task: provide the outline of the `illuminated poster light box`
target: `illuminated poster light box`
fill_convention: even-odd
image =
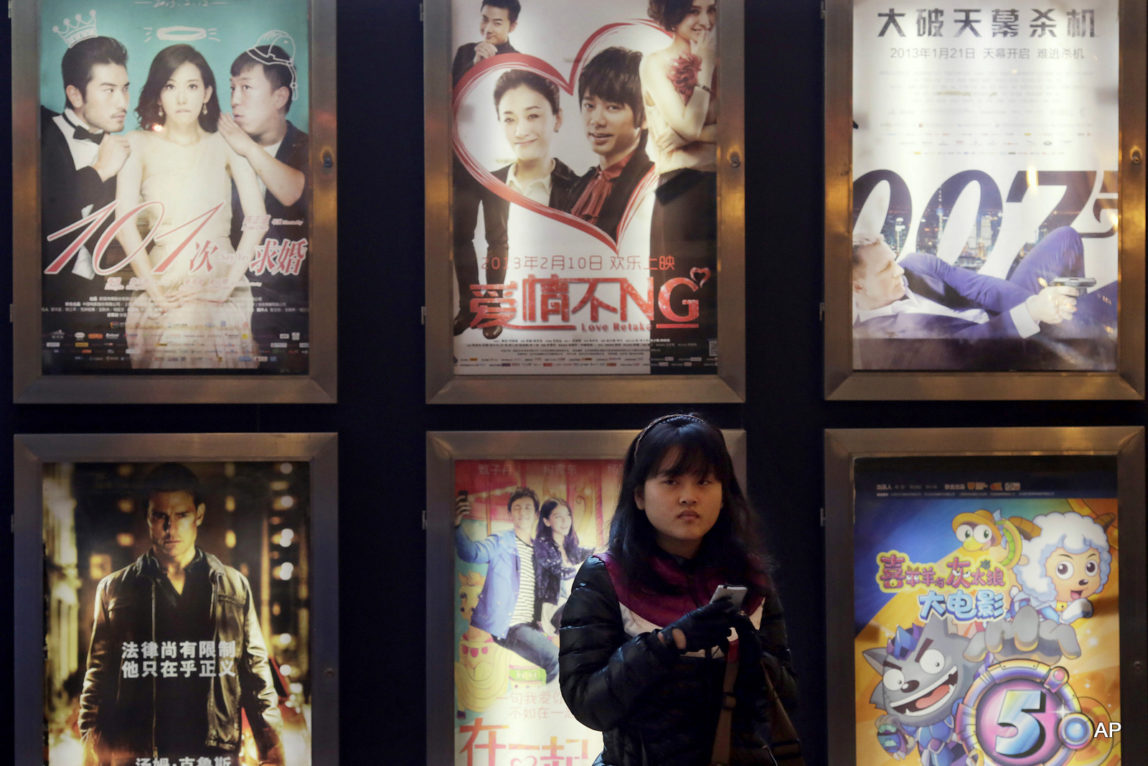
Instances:
[[[831,764],[931,763],[934,757],[1018,766],[1081,763],[1114,766],[1144,751],[1146,711],[1144,517],[1144,434],[1140,427],[1097,428],[827,430],[826,434],[826,573],[828,593],[828,671],[838,691],[829,696],[829,728],[846,733],[829,741]]]
[[[568,512],[580,562],[588,555],[605,549],[622,479],[622,458],[636,431],[517,431],[513,432],[430,432],[427,441],[427,763],[467,766],[479,760],[500,766],[516,766],[524,753],[541,761],[589,765],[602,750],[602,734],[581,725],[564,705],[556,675],[560,616],[567,594],[557,582],[546,588],[540,605],[541,631],[518,653],[507,646],[523,646],[505,639],[495,642],[491,632],[508,615],[476,607],[481,593],[489,604],[499,597],[483,590],[488,577],[498,577],[482,550],[497,543],[498,535],[513,530],[512,508],[529,490],[537,499],[539,516],[550,519]],[[739,481],[745,476],[745,433],[740,431],[723,431]],[[548,678],[546,666],[552,664],[555,677]],[[455,529],[456,513],[462,518]]]
[[[17,403],[72,402],[331,402],[336,396],[335,289],[336,285],[334,6],[309,0],[233,0],[222,2],[17,1],[11,12],[22,33],[13,44],[13,80],[14,200],[14,394]]]
[[[684,20],[651,18],[645,0],[603,1],[542,9],[526,3],[512,19],[512,10],[457,0],[425,6],[426,308],[427,402],[436,403],[742,401],[745,393],[743,2],[723,0]]]
[[[1081,6],[1066,1],[1011,8],[955,2],[838,0],[827,6],[826,157],[826,397],[837,399],[938,399],[1143,398],[1144,392],[1145,9],[1142,3],[1105,0]]]
[[[63,766],[85,763],[201,763],[240,766],[279,761],[287,766],[338,763],[337,445],[333,434],[263,434],[81,435],[17,435],[14,581],[16,585],[16,685],[22,696],[16,715],[15,762]]]

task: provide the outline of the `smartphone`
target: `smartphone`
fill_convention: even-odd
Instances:
[[[733,603],[736,609],[740,609],[747,593],[747,587],[745,586],[723,584],[716,587],[710,603],[722,598],[729,598]]]

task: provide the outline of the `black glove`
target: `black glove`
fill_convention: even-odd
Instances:
[[[677,650],[679,654],[683,651],[694,651],[711,648],[726,640],[737,609],[728,598],[723,598],[687,613],[661,630],[669,646]],[[673,639],[674,631],[679,630],[685,636],[686,644],[685,650],[681,650]]]

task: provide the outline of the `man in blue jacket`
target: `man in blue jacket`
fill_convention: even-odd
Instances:
[[[544,634],[539,624],[536,599],[533,537],[538,519],[538,497],[532,490],[521,486],[513,492],[507,504],[514,528],[496,533],[477,541],[472,540],[461,530],[461,522],[471,509],[464,495],[456,503],[455,541],[458,557],[467,563],[487,563],[486,578],[471,617],[471,625],[491,634],[495,642],[544,669],[548,684],[558,675],[557,648]]]

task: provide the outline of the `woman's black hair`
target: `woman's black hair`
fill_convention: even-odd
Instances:
[[[644,511],[636,506],[635,492],[660,469],[667,454],[676,451],[675,462],[666,470],[671,476],[712,474],[722,485],[722,507],[716,522],[703,539],[693,562],[718,566],[731,583],[746,585],[753,592],[764,595],[769,587],[768,568],[753,512],[738,482],[724,438],[719,430],[698,416],[691,414],[674,414],[655,419],[633,440],[626,454],[618,503],[611,524],[608,551],[621,567],[628,580],[656,593],[668,593],[673,589],[657,575],[650,563],[655,556],[668,556],[656,543],[656,532]]]
[[[522,69],[512,69],[503,73],[496,82],[494,92],[494,103],[497,113],[503,96],[510,90],[522,86],[529,88],[545,98],[551,107],[553,114],[557,115],[561,113],[559,89],[556,84],[534,72]]]
[[[201,113],[198,118],[199,125],[207,132],[216,132],[221,111],[218,100],[218,90],[213,72],[201,53],[190,45],[179,44],[165,48],[157,53],[150,66],[147,79],[140,93],[138,105],[135,110],[139,118],[139,123],[142,129],[149,130],[164,123],[164,118],[160,114],[160,95],[164,86],[171,77],[175,70],[185,63],[192,63],[199,70],[205,87],[211,87],[211,95],[206,102],[206,113]]]
[[[672,31],[688,16],[693,4],[693,0],[649,0],[647,11],[650,18],[668,31]]]
[[[557,498],[548,498],[541,505],[536,532],[536,538],[541,538],[557,549],[552,528],[545,523],[557,507],[565,507],[570,514],[573,522],[573,512],[567,501]],[[570,531],[565,537],[563,544],[563,548],[571,562],[578,562],[581,550],[576,530],[572,525]]]

